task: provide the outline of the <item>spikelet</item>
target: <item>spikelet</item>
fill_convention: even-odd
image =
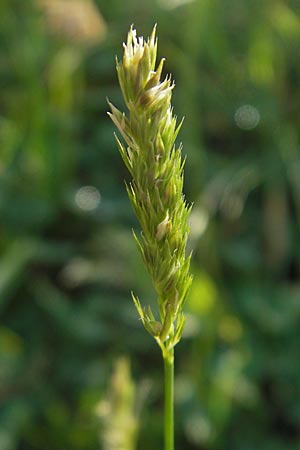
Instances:
[[[169,76],[161,80],[164,59],[156,66],[157,43],[155,26],[148,41],[136,36],[136,30],[131,27],[127,40],[123,45],[124,53],[122,62],[117,61],[117,73],[122,92],[128,111],[127,116],[109,102],[111,112],[108,113],[122,136],[123,142],[116,138],[121,156],[133,180],[127,187],[127,192],[142,229],[140,237],[134,236],[136,243],[153,282],[157,294],[159,318],[155,318],[150,307],[143,308],[139,300],[133,295],[134,302],[145,328],[157,340],[166,358],[181,337],[184,323],[182,310],[192,278],[189,272],[190,256],[186,257],[185,250],[189,232],[188,217],[191,209],[185,201],[182,193],[183,183],[183,163],[181,155],[181,146],[175,147],[175,140],[182,124],[177,125],[177,119],[173,114],[171,99],[174,84]]]

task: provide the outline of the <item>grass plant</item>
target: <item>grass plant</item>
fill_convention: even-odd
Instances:
[[[123,160],[132,178],[130,183],[126,184],[128,195],[141,227],[140,235],[133,234],[143,260],[152,280],[157,296],[158,312],[153,312],[150,306],[143,306],[138,298],[132,293],[133,300],[145,329],[153,336],[161,349],[164,362],[165,396],[165,417],[164,428],[165,450],[174,450],[174,347],[181,340],[185,319],[183,313],[183,307],[192,278],[189,272],[190,256],[186,256],[186,245],[189,232],[188,218],[191,208],[183,197],[183,173],[184,161],[181,155],[182,145],[176,146],[175,141],[183,121],[178,124],[171,105],[172,92],[174,85],[169,74],[161,81],[164,58],[156,66],[157,49],[156,26],[149,38],[137,37],[135,28],[131,27],[124,48],[123,60],[117,63],[117,72],[120,86],[128,110],[126,115],[109,102],[111,111],[110,116],[123,138],[122,143],[116,135],[118,147]]]

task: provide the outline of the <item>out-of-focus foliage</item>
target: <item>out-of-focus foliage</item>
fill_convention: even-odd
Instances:
[[[150,379],[152,383],[140,425],[137,449],[149,450],[162,447],[162,370],[159,351],[143,330],[130,299],[132,289],[148,303],[156,301],[131,235],[131,228],[137,226],[122,184],[126,174],[113,140],[113,127],[106,115],[106,96],[120,106],[121,100],[115,74],[115,54],[119,55],[130,24],[134,23],[140,34],[148,35],[157,21],[160,57],[167,56],[167,70],[173,74],[177,85],[174,95],[175,110],[186,117],[180,137],[187,155],[185,192],[188,200],[193,201],[190,248],[194,248],[193,267],[194,281],[186,307],[187,319],[185,337],[177,349],[176,384],[176,448],[188,450],[297,450],[300,444],[300,331],[300,58],[300,6],[298,0],[203,0],[109,1],[93,0],[1,0],[0,5],[0,339],[0,450],[98,450],[101,431],[95,408],[105,398],[114,361],[121,354],[130,354],[134,380]]]
[[[99,402],[96,408],[96,412],[102,424],[100,435],[100,440],[103,444],[103,450],[135,450],[136,446],[138,422],[135,401],[135,387],[130,375],[130,367],[127,359],[123,358],[119,358],[116,362],[115,370],[112,376],[110,390],[105,398]]]

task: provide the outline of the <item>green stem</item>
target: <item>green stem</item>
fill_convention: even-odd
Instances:
[[[174,348],[167,354],[169,355],[164,356],[164,368],[165,390],[165,409],[164,428],[165,450],[174,450]]]

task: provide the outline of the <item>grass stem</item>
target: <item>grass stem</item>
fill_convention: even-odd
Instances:
[[[174,450],[174,350],[173,348],[168,356],[164,357],[164,369],[165,391],[165,408],[164,415],[165,413],[164,422],[164,432],[165,446],[165,450]]]

